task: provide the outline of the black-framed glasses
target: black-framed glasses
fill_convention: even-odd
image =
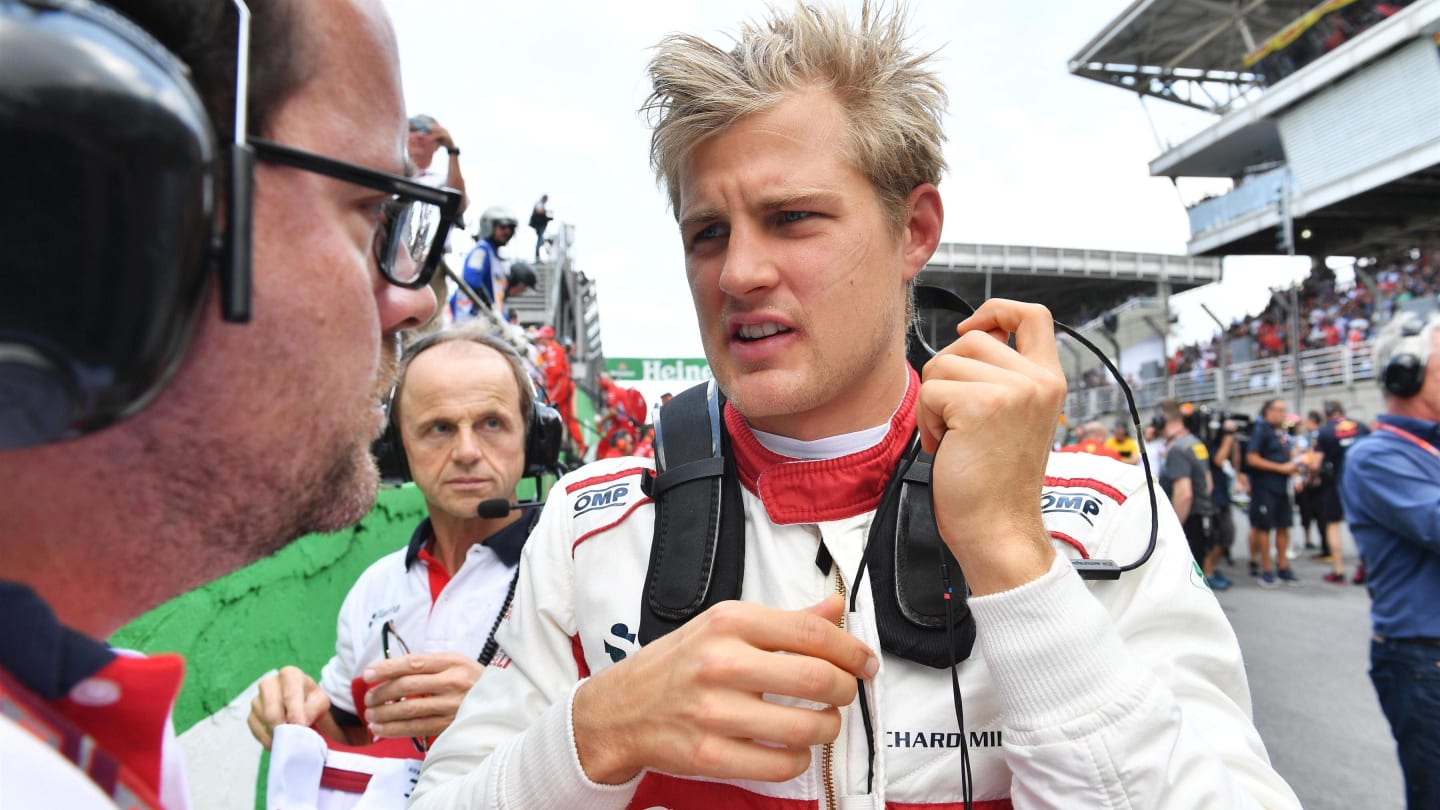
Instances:
[[[462,198],[460,192],[445,188],[434,188],[403,177],[344,162],[251,136],[248,141],[259,160],[315,173],[388,194],[391,199],[384,204],[382,225],[375,238],[374,253],[381,275],[392,284],[411,289],[417,289],[429,283],[443,256],[446,239],[458,216]]]
[[[410,655],[410,650],[398,633],[393,619],[389,619],[382,626],[382,651],[386,661],[396,657]],[[412,743],[420,754],[427,753],[429,745],[429,739],[424,737],[411,737]]]

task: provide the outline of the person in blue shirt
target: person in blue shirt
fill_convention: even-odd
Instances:
[[[1340,495],[1368,575],[1366,583],[1372,598],[1371,678],[1397,744],[1397,751],[1405,779],[1408,809],[1440,807],[1440,449],[1440,363],[1432,360],[1440,337],[1440,315],[1432,314],[1428,321],[1398,318],[1383,328],[1374,345],[1374,356],[1386,394],[1386,412],[1380,415],[1371,434],[1357,440],[1347,454]]]
[[[479,225],[479,240],[466,258],[463,270],[463,279],[483,302],[483,306],[499,316],[503,302],[510,261],[500,256],[499,249],[510,243],[519,221],[511,210],[503,206],[491,206],[482,213]],[[470,301],[463,292],[458,291],[451,296],[449,304],[453,321],[462,322],[477,316],[482,305],[481,301]]]
[[[1319,559],[1332,563],[1332,572],[1324,577],[1327,582],[1344,584],[1345,576],[1340,530],[1345,518],[1340,495],[1340,483],[1343,478],[1345,457],[1348,450],[1357,440],[1371,431],[1366,425],[1347,417],[1341,402],[1330,400],[1324,406],[1327,421],[1321,428],[1315,444],[1314,461],[1315,471],[1311,473],[1318,478],[1320,495],[1320,519],[1323,525],[1324,544]],[[1363,566],[1357,570],[1356,584],[1363,584]]]
[[[1266,402],[1252,430],[1246,453],[1246,464],[1251,490],[1251,500],[1248,512],[1251,528],[1250,542],[1252,575],[1256,574],[1255,562],[1258,551],[1260,587],[1274,588],[1279,582],[1294,585],[1302,584],[1288,563],[1289,527],[1293,521],[1290,493],[1290,478],[1296,471],[1296,465],[1292,459],[1291,440],[1283,426],[1287,410],[1284,399],[1275,398]],[[1275,540],[1275,572],[1271,572],[1271,551],[1269,533],[1273,530]]]

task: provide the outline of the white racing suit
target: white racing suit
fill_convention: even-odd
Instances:
[[[858,700],[842,710],[842,729],[835,743],[814,748],[810,770],[787,782],[711,781],[647,772],[621,786],[589,782],[577,758],[570,721],[574,690],[584,678],[634,654],[653,529],[654,506],[640,488],[650,462],[629,457],[594,463],[559,480],[524,551],[515,603],[498,636],[503,651],[465,700],[455,722],[430,751],[412,801],[412,808],[830,808],[961,808],[961,733],[969,745],[976,810],[1008,808],[1299,808],[1298,799],[1272,767],[1250,716],[1249,693],[1236,638],[1193,561],[1171,506],[1159,495],[1160,542],[1148,563],[1116,581],[1082,582],[1068,560],[1081,555],[1128,564],[1144,554],[1152,518],[1142,469],[1094,456],[1056,453],[1049,463],[1042,498],[1043,517],[1059,553],[1048,575],[1014,590],[968,600],[978,627],[974,651],[958,668],[966,728],[957,730],[949,673],[884,654],[878,676],[863,689],[874,727],[874,787],[867,792],[868,752]],[[914,428],[914,382],[881,446],[836,460],[775,462],[732,411],[726,410],[743,482],[747,537],[742,598],[798,611],[838,591],[849,593],[880,491]],[[868,576],[846,630],[880,651]],[[836,563],[824,574],[815,562],[822,541]]]

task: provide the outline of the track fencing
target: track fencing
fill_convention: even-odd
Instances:
[[[1295,389],[1295,364],[1292,355],[1229,364],[1228,368],[1199,369],[1168,377],[1144,380],[1132,386],[1137,405],[1143,411],[1154,407],[1166,398],[1198,404],[1221,403],[1248,397],[1287,394]],[[1348,385],[1375,378],[1371,341],[1306,351],[1299,354],[1300,377],[1306,389]],[[1117,386],[1112,383],[1104,386],[1072,389],[1067,396],[1065,414],[1071,424],[1124,411],[1124,400]]]

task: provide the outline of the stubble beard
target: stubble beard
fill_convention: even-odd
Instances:
[[[397,345],[388,334],[382,342],[375,387],[361,402],[335,403],[346,411],[345,419],[322,419],[319,413],[291,414],[288,433],[276,430],[277,419],[239,420],[240,425],[277,435],[237,435],[236,419],[215,419],[217,400],[203,394],[174,393],[133,417],[126,428],[99,433],[92,451],[107,460],[101,480],[131,494],[132,509],[110,521],[115,538],[95,557],[105,564],[93,573],[90,589],[98,600],[123,600],[123,620],[275,552],[306,534],[342,530],[362,518],[374,503],[380,475],[369,448],[380,425],[379,404],[393,382]],[[330,433],[328,441],[302,440],[320,430]]]
[[[373,415],[393,384],[397,366],[397,345],[388,334],[382,341],[377,382],[365,413],[367,418],[354,424],[353,431],[310,453],[310,463],[297,466],[291,475],[284,475],[284,458],[289,451],[282,442],[267,449],[261,458],[233,459],[232,472],[245,471],[234,480],[233,497],[216,494],[213,480],[207,476],[202,481],[186,481],[182,474],[174,486],[189,498],[205,498],[213,503],[214,530],[208,533],[222,548],[211,548],[220,559],[211,560],[216,576],[273,554],[306,534],[337,531],[350,527],[366,515],[376,500],[380,474],[371,450],[377,420]]]
[[[373,506],[378,492],[379,478],[378,467],[371,448],[378,435],[367,436],[362,429],[352,442],[338,444],[331,455],[333,459],[313,488],[305,490],[316,495],[303,502],[291,531],[292,538],[278,540],[281,546],[302,535],[317,532],[333,532],[349,527],[361,519]],[[376,408],[390,396],[398,371],[399,335],[382,335],[376,386],[371,397],[371,405]]]

